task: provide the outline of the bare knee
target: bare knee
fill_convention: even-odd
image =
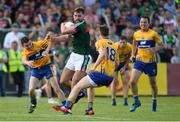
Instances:
[[[151,84],[151,88],[154,90],[155,89],[157,89],[157,85],[156,82],[152,82]]]
[[[64,85],[68,85],[69,80],[64,78],[61,78],[60,80],[60,84]]]
[[[35,94],[35,89],[29,89],[29,96],[34,96]]]
[[[77,83],[78,83],[79,79],[73,79],[71,84],[73,88]]]
[[[66,81],[62,79],[60,79],[60,84],[65,84]]]

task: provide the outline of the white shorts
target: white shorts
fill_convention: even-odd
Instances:
[[[82,55],[72,52],[68,61],[65,67],[71,70],[76,71],[86,71],[87,73],[90,64],[92,61],[92,59],[90,55]]]

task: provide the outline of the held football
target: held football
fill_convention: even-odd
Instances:
[[[66,22],[65,25],[66,28],[72,28],[74,25],[74,23],[70,22]]]

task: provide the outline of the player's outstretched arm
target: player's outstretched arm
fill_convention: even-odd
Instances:
[[[93,67],[93,70],[95,70],[98,65],[102,62],[104,57],[105,57],[106,53],[106,49],[104,48],[98,50],[99,54],[97,59]]]
[[[53,43],[52,45],[53,42],[51,40],[52,32],[48,32],[48,33],[44,39],[44,41],[48,41],[48,45],[46,49],[43,53],[44,56],[48,55],[50,50],[51,50]]]
[[[53,43],[56,42],[66,42],[70,40],[71,40],[71,35],[65,34],[66,35],[61,35],[56,37],[52,37],[51,40]]]
[[[162,41],[161,43],[159,43],[157,47],[151,48],[149,48],[149,52],[152,53],[156,53],[160,50],[164,48],[164,45]]]

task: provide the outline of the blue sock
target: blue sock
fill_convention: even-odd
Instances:
[[[157,103],[156,99],[153,99],[152,104],[152,111],[156,111]]]
[[[128,104],[128,98],[124,98],[124,104]]]
[[[71,102],[70,101],[66,101],[64,106],[68,108],[72,107],[71,106]]]
[[[137,96],[134,97],[135,103],[139,103],[140,101],[139,102],[139,97]]]
[[[37,103],[37,102],[36,98],[31,98],[31,104],[36,105]]]
[[[112,103],[116,103],[116,99],[114,97],[112,100]]]
[[[92,110],[93,106],[93,102],[88,102],[88,110]]]

